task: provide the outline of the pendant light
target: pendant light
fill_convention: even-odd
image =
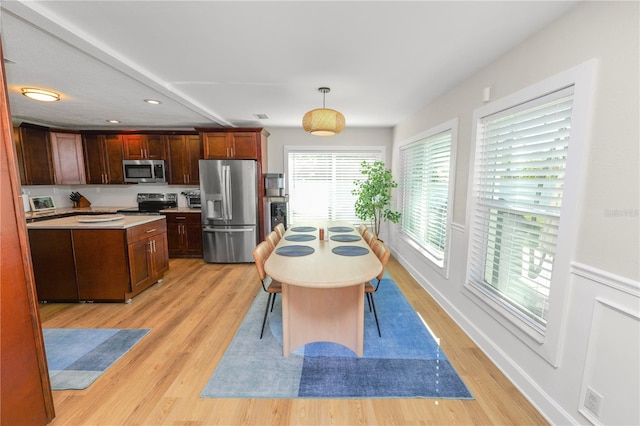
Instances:
[[[342,113],[335,110],[325,108],[325,97],[326,93],[330,92],[330,88],[326,87],[321,87],[317,90],[323,94],[323,107],[309,111],[303,116],[302,125],[304,130],[314,135],[321,136],[332,136],[341,132],[345,126],[345,119]]]

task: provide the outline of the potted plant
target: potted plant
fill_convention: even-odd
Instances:
[[[399,185],[393,179],[390,169],[384,169],[384,162],[376,161],[372,165],[363,160],[361,166],[362,168],[361,173],[367,177],[363,180],[354,181],[356,187],[352,192],[353,196],[357,194],[358,198],[355,203],[355,212],[357,217],[364,221],[369,221],[372,225],[375,235],[378,236],[380,231],[380,224],[382,219],[397,223],[400,219],[401,213],[390,209],[391,193],[391,189],[395,188]]]

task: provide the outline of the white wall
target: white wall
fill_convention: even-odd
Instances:
[[[284,173],[284,146],[294,146],[298,145],[309,146],[382,146],[386,147],[386,162],[390,165],[391,155],[392,129],[383,127],[377,128],[359,128],[349,127],[347,116],[347,126],[344,131],[337,135],[330,137],[326,137],[314,136],[304,131],[301,126],[297,128],[267,128],[270,134],[268,141],[268,172],[273,173]]]
[[[639,167],[639,95],[640,87],[639,28],[639,4],[635,2],[584,2],[534,36],[399,124],[394,130],[393,167],[398,167],[398,146],[403,140],[455,117],[460,118],[456,174],[450,277],[446,279],[437,273],[421,255],[395,237],[390,241],[394,254],[553,424],[619,424],[640,422],[637,402],[640,398],[640,379],[637,365],[640,358],[640,286]],[[465,222],[468,189],[473,111],[482,105],[483,88],[490,87],[493,101],[594,58],[598,61],[592,120],[590,124],[589,152],[581,213],[573,219],[580,225],[578,247],[569,275],[564,281],[570,298],[564,330],[553,330],[562,334],[563,343],[558,368],[549,364],[492,317],[466,297],[463,290],[467,259],[468,226]],[[599,418],[586,410],[583,403],[587,385],[604,397]]]

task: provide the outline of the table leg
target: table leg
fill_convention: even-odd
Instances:
[[[286,357],[294,350],[304,344],[319,341],[327,341],[341,344],[354,351],[360,358],[363,354],[364,298],[364,284],[346,287],[330,288],[314,288],[283,284],[282,304],[283,326],[283,353]]]

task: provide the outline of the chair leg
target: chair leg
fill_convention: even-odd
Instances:
[[[378,319],[377,312],[375,304],[375,302],[373,294],[369,293],[368,294],[370,297],[372,303],[374,315],[378,332],[379,336],[380,338],[381,336],[381,334]]]
[[[268,296],[268,300],[267,302],[261,330],[260,339],[262,339],[266,322],[267,317],[269,310],[269,306],[271,302],[271,299],[273,294],[269,292]]]
[[[277,293],[273,293],[272,295],[273,295],[271,302],[271,308],[270,310],[272,313],[273,309],[277,295]]]
[[[368,307],[369,305],[369,310],[371,313],[372,309],[370,293],[365,293],[367,297]]]

